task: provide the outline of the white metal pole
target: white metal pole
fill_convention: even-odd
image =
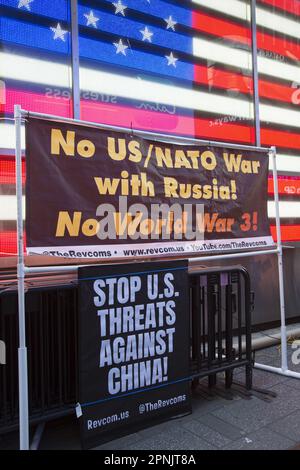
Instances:
[[[79,71],[79,46],[78,23],[78,9],[77,0],[71,0],[71,34],[72,56],[72,85],[73,107],[73,117],[76,119],[80,119],[80,94]]]
[[[281,368],[271,366],[263,364],[255,363],[255,368],[269,372],[274,373],[285,376],[297,379],[300,379],[300,374],[299,372],[295,372],[288,369],[284,370]]]
[[[251,0],[251,18],[252,40],[252,52],[253,88],[254,105],[255,121],[256,141],[256,145],[259,146],[261,145],[261,140],[260,117],[260,113],[259,90],[258,70],[257,51],[257,32],[256,9],[256,0]]]
[[[278,180],[277,174],[276,155],[276,147],[271,147],[270,151],[270,155],[272,159],[273,169],[273,175],[274,195],[276,214],[276,230],[277,240],[278,254],[277,252],[278,260],[279,288],[280,304],[281,326],[281,366],[283,371],[288,370],[287,353],[287,339],[286,328],[285,309],[284,286],[283,263],[280,220],[279,203]]]
[[[28,372],[27,359],[26,336],[25,313],[24,268],[24,251],[23,228],[22,193],[22,160],[21,137],[21,116],[22,118],[21,108],[18,104],[14,106],[15,130],[16,134],[15,143],[16,144],[15,153],[16,183],[17,209],[17,241],[18,259],[17,268],[18,290],[18,304],[19,326],[19,346],[18,353],[19,375],[19,404],[20,450],[29,450],[29,428],[28,405]]]

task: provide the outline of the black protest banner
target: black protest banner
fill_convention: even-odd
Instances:
[[[191,411],[189,378],[189,318],[187,261],[181,260],[175,262],[147,263],[85,267],[79,269],[79,403],[77,409],[81,422],[81,434],[83,447],[88,448],[98,445],[105,441],[148,425],[156,421]]]
[[[26,201],[26,229],[28,253],[34,253],[77,258],[101,258],[176,255],[265,247],[273,244],[267,214],[267,194],[268,154],[256,151],[240,151],[235,149],[198,145],[180,145],[143,139],[128,133],[114,132],[81,125],[30,118],[26,124],[27,160]]]

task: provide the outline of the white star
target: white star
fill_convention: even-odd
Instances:
[[[23,7],[25,7],[29,12],[30,10],[30,3],[31,3],[35,0],[19,0],[18,7],[19,9]]]
[[[144,41],[149,40],[147,41],[152,42],[152,41],[151,37],[152,39],[153,34],[147,27],[146,25],[144,29],[145,30],[140,30],[141,33],[143,37],[142,36],[142,41]]]
[[[60,39],[63,41],[65,41],[65,39],[64,35],[68,33],[68,31],[62,29],[60,25],[60,23],[58,23],[56,27],[57,28],[53,27],[49,28],[54,32],[53,40]]]
[[[95,16],[92,10],[91,9],[89,14],[84,14],[84,15],[87,20],[87,22],[86,26],[92,25],[95,28],[97,28],[97,23],[99,20],[99,18]]]
[[[117,0],[119,1],[116,3],[113,2],[114,7],[115,5],[116,11],[115,9],[115,14],[121,13],[124,17],[125,15],[125,8],[126,10],[127,6],[123,5],[121,0]]]
[[[169,18],[165,19],[165,21],[167,24],[166,29],[173,29],[171,30],[175,31],[175,25],[178,23],[173,20],[172,16],[169,16]]]
[[[122,38],[121,40],[120,38],[118,43],[113,43],[116,48],[116,54],[122,53],[125,57],[126,55],[126,49],[129,47],[127,46],[122,43]]]
[[[173,53],[172,51],[168,57],[166,54],[165,58],[166,57],[168,61],[168,66],[173,65],[175,69],[176,67],[176,63],[178,59],[174,57]]]

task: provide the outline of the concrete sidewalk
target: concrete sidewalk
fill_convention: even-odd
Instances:
[[[230,401],[220,396],[215,396],[206,399],[195,391],[193,399],[193,414],[179,419],[174,419],[164,423],[110,442],[97,448],[110,451],[117,450],[180,450],[261,449],[270,450],[291,449],[300,445],[300,380],[289,378],[255,369],[253,386],[275,392],[277,396],[272,398],[267,402],[256,396],[246,399],[234,393]],[[79,428],[76,418],[72,416],[47,424],[41,442],[40,449],[80,449]],[[273,347],[256,353],[256,361],[276,366],[280,366],[280,352],[278,347]],[[17,448],[19,437],[15,434],[6,437],[0,441],[0,448]],[[288,345],[290,369],[300,371],[300,365],[293,365],[291,359],[294,350]],[[244,371],[236,370],[235,381],[244,382]]]
[[[99,449],[116,450],[123,449],[164,450],[192,450],[243,449],[247,450],[256,449],[274,450],[295,448],[300,442],[300,380],[289,378],[255,369],[253,376],[253,386],[275,392],[277,396],[268,403],[254,396],[250,399],[244,399],[237,396],[231,401],[217,396],[212,400],[206,400],[194,393],[193,406],[193,413],[186,417],[159,425],[99,447]],[[270,365],[280,366],[280,352],[278,347],[273,347],[256,353],[256,360]],[[289,367],[300,372],[300,365],[296,366],[291,363],[291,356],[294,351],[289,347]],[[234,378],[242,383],[244,378],[243,372],[237,371]]]

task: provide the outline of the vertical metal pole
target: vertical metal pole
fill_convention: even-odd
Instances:
[[[283,371],[288,370],[287,357],[287,342],[286,327],[285,310],[284,287],[283,262],[281,234],[280,221],[279,204],[278,181],[277,175],[276,156],[276,147],[271,147],[269,155],[272,157],[273,171],[274,197],[276,213],[276,233],[277,237],[278,257],[279,288],[280,302],[281,328],[281,367]]]
[[[244,305],[245,327],[246,352],[247,365],[246,366],[246,388],[251,390],[252,386],[252,347],[251,324],[251,286],[250,275],[246,269],[242,269],[239,274],[239,287],[241,290],[241,279],[243,276],[244,282],[244,294],[245,298]],[[243,333],[241,329],[239,334]],[[242,312],[239,314],[242,315]]]
[[[71,38],[72,60],[72,87],[73,109],[73,119],[80,119],[80,94],[79,71],[79,52],[78,17],[78,13],[77,0],[71,0]]]
[[[28,405],[28,368],[27,359],[26,336],[25,311],[24,270],[24,251],[23,228],[22,193],[22,161],[21,138],[21,108],[18,104],[14,106],[15,130],[16,134],[15,139],[15,146],[16,189],[17,205],[17,241],[18,259],[17,268],[18,290],[18,305],[19,327],[19,343],[18,354],[19,376],[19,413],[20,435],[20,450],[29,450],[29,428]]]
[[[252,42],[252,63],[253,85],[254,108],[255,120],[255,125],[256,145],[261,147],[260,115],[259,104],[259,88],[258,71],[257,48],[257,36],[256,13],[256,0],[251,0],[251,20]]]

